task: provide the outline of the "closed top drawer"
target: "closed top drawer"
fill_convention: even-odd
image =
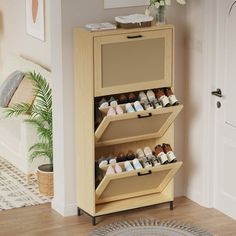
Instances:
[[[133,33],[126,33],[114,35],[99,36],[94,38],[94,74],[95,96],[100,96],[118,93],[148,89],[156,87],[170,87],[172,84],[173,50],[173,28],[169,28],[167,29],[162,29]]]

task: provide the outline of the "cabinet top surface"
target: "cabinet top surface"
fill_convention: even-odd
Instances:
[[[109,35],[127,33],[132,33],[139,32],[150,31],[166,29],[174,29],[174,25],[166,24],[162,24],[164,25],[154,25],[150,27],[134,28],[130,29],[118,28],[114,30],[95,31],[93,31],[93,32],[81,27],[75,28],[75,31],[83,31],[81,32],[86,33],[90,35],[91,35],[91,37],[101,36],[105,35]]]

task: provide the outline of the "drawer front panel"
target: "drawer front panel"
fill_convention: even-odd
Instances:
[[[94,41],[94,50],[95,84],[95,96],[105,95],[124,92],[133,91],[157,87],[171,86],[172,79],[173,35],[172,29],[161,30],[144,32],[136,34],[126,34],[98,37]]]
[[[161,137],[169,127],[174,121],[178,114],[181,110],[183,106],[179,104],[179,106],[150,110],[152,111],[144,111],[126,114],[118,116],[113,116],[105,117],[100,125],[97,129],[95,133],[96,146],[100,146],[111,145],[128,142],[148,139],[149,138],[154,138]]]
[[[170,164],[163,166],[149,168],[138,171],[125,172],[121,174],[117,174],[105,176],[103,180],[98,187],[96,191],[96,200],[97,204],[107,202],[119,200],[133,197],[151,194],[156,193],[161,193],[167,185],[173,178],[175,174],[182,164],[182,162],[177,162],[179,163]]]

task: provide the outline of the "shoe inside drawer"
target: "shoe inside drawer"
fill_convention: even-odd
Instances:
[[[155,109],[148,111],[147,110],[143,111],[130,113],[126,113],[121,115],[109,116],[105,116],[103,120],[100,124],[95,133],[95,138],[96,146],[100,146],[111,145],[128,142],[143,140],[151,138],[157,138],[162,136],[174,121],[179,113],[183,108],[182,104],[181,105],[175,106],[165,108]]]
[[[105,176],[99,185],[96,190],[96,202],[97,204],[119,200],[129,198],[156,193],[161,193],[173,178],[178,170],[181,166],[183,162],[175,162],[177,163],[170,164],[138,170],[134,170],[129,172],[125,172],[108,175]]]

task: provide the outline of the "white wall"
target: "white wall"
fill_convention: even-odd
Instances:
[[[56,173],[56,179],[55,188],[56,196],[53,202],[53,207],[64,215],[76,214],[75,207],[76,197],[75,188],[76,190],[75,173],[75,152],[74,154],[75,145],[80,145],[74,143],[74,76],[73,72],[74,68],[73,59],[73,28],[89,23],[94,22],[113,21],[114,16],[135,13],[144,12],[144,7],[138,7],[103,10],[103,0],[89,0],[85,1],[71,0],[51,0],[51,7],[52,29],[53,34],[52,39],[52,65],[53,73],[57,79],[56,90],[54,86],[55,105],[54,106],[54,121],[55,139],[54,143],[55,153],[57,160],[54,165]],[[178,5],[174,3],[169,10],[168,15],[169,22],[176,24],[176,93],[179,97],[180,101],[184,103],[185,85],[184,62],[185,58],[184,45],[185,11],[185,7]],[[176,130],[176,153],[180,160],[184,159],[184,136],[183,113],[177,121]],[[178,175],[176,189],[176,195],[183,195],[184,191],[183,182],[183,169]]]
[[[47,41],[43,42],[34,38],[26,33],[26,23],[25,0],[1,0],[0,3],[0,70],[4,60],[9,54],[13,54],[22,55],[39,63],[49,68],[51,64],[51,58],[50,43],[51,45],[50,36],[49,18],[50,6],[49,1],[45,1],[46,6],[45,7],[46,11],[45,14],[46,36],[46,40]]]
[[[215,0],[189,0],[187,6],[187,11],[186,44],[187,48],[186,59],[186,78],[185,121],[185,129],[186,133],[185,146],[185,175],[186,196],[192,200],[197,202],[202,205],[209,207],[212,207],[213,180],[213,170],[212,166],[214,165],[213,142],[211,134],[214,130],[210,129],[213,125],[214,121],[210,120],[212,107],[211,98],[212,83],[214,75],[214,45],[215,41],[214,37],[215,15]]]

